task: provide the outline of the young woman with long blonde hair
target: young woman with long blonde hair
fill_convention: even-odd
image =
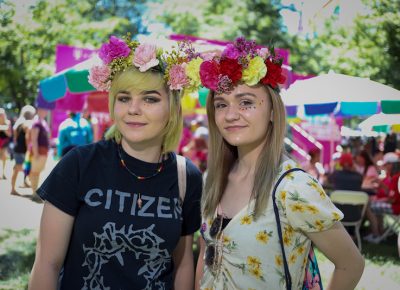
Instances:
[[[39,196],[46,200],[43,211],[35,261],[29,286],[30,290],[63,289],[192,289],[194,284],[194,271],[192,247],[193,234],[200,227],[200,196],[202,188],[201,173],[190,161],[186,160],[186,188],[184,199],[179,188],[177,156],[174,152],[180,138],[182,127],[182,114],[180,102],[180,93],[184,85],[180,78],[182,74],[173,74],[191,58],[184,55],[174,59],[166,58],[161,49],[146,43],[140,44],[127,38],[123,40],[112,36],[109,43],[103,44],[99,54],[104,64],[91,69],[89,80],[97,89],[109,91],[109,108],[114,124],[106,134],[106,140],[74,148],[65,155],[38,191]]]
[[[286,123],[285,107],[277,91],[279,83],[283,82],[281,62],[274,53],[263,48],[258,49],[255,43],[239,38],[225,49],[220,57],[205,61],[200,66],[201,84],[211,90],[207,102],[210,147],[208,163],[208,171],[202,198],[201,248],[197,266],[196,289],[211,289],[215,290],[232,289],[301,289],[307,281],[307,289],[318,289],[320,279],[317,275],[305,281],[307,256],[312,242],[334,263],[335,269],[329,284],[328,289],[354,289],[362,273],[364,262],[357,248],[339,221],[344,216],[333,204],[315,179],[307,173],[294,169],[299,166],[284,153],[284,142]]]

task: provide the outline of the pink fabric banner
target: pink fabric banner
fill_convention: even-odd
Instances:
[[[91,49],[81,48],[73,46],[58,44],[56,47],[56,73],[71,67],[85,60],[89,59],[92,55],[96,53],[96,50]]]

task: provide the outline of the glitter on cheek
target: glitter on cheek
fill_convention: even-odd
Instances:
[[[246,109],[246,111],[250,109],[256,109],[256,106],[252,106],[248,107],[242,107],[238,109],[241,111],[245,111]]]

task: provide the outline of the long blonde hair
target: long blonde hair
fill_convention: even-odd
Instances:
[[[154,71],[141,72],[133,67],[119,74],[113,79],[109,93],[109,112],[112,120],[114,117],[114,108],[117,95],[119,91],[132,89],[139,90],[156,90],[164,87],[168,93],[169,103],[169,117],[168,122],[161,134],[164,136],[162,148],[163,148],[163,153],[174,151],[177,147],[182,133],[183,123],[182,111],[180,101],[181,96],[179,92],[174,90],[170,90],[166,84],[162,73]],[[105,139],[113,139],[118,143],[122,140],[122,135],[114,123],[105,134]]]
[[[284,139],[286,131],[286,113],[284,105],[279,94],[268,86],[264,86],[271,103],[273,112],[272,123],[268,127],[265,143],[257,162],[256,167],[252,191],[252,197],[255,198],[254,218],[257,219],[266,208],[268,203],[268,199],[274,182],[277,176],[284,152]],[[228,177],[230,171],[238,158],[237,147],[230,145],[224,140],[217,127],[215,120],[214,97],[214,92],[210,92],[208,97],[206,106],[209,125],[209,140],[208,171],[202,198],[202,212],[203,216],[208,217],[213,216],[227,185]],[[270,122],[272,121],[266,119],[265,122]]]

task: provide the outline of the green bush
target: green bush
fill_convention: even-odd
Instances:
[[[8,230],[0,230],[0,289],[20,290],[27,289],[29,274],[33,264],[35,256],[36,239],[37,233],[33,230]]]

